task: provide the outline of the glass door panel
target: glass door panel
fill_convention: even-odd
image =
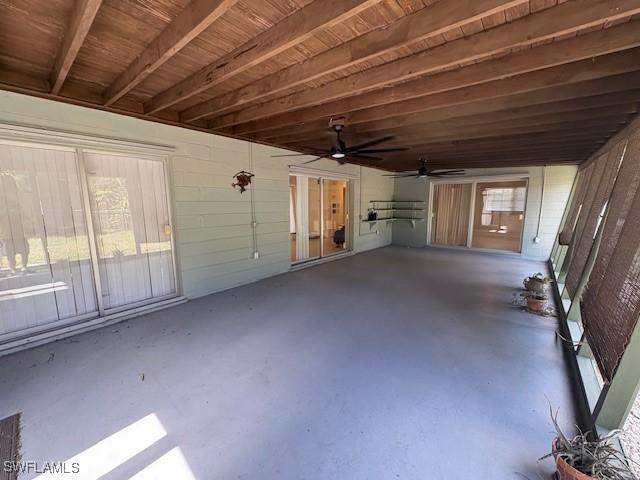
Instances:
[[[445,184],[435,183],[434,187],[433,202],[433,214],[431,228],[431,243],[435,245],[462,246],[467,246],[472,192],[472,184],[468,183],[454,184]]]
[[[320,178],[310,177],[307,179],[308,183],[308,236],[309,252],[308,259],[320,258],[321,254],[321,186]]]
[[[347,240],[347,181],[323,179],[323,216],[322,255],[325,256],[343,252],[348,249]]]
[[[106,154],[86,153],[84,157],[87,174],[89,198],[94,225],[103,308],[108,309],[176,293],[171,242],[171,231],[163,166],[161,161]]]
[[[347,207],[348,181],[326,179],[301,175],[290,175],[289,183],[290,193],[290,235],[291,255],[292,263],[320,258],[346,251],[349,247],[347,234],[348,228],[347,224],[348,216]]]
[[[524,220],[527,182],[523,180],[513,181],[491,182],[477,183],[475,196],[472,247],[516,252],[520,253]]]
[[[0,144],[0,267],[0,336],[97,311],[96,296],[90,254],[86,215],[82,198],[81,182],[75,151]]]

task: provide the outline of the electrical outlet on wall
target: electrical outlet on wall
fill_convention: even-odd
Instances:
[[[254,260],[255,259],[258,259],[259,257],[259,252],[257,251],[255,251],[253,255]]]

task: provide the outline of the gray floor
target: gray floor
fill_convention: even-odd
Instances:
[[[554,338],[556,319],[530,315],[509,304],[523,277],[542,269],[541,264],[512,257],[444,250],[389,247],[248,285],[127,322],[0,359],[0,417],[23,411],[23,461],[80,461],[80,474],[58,477],[120,479],[142,472],[137,478],[200,479],[528,479],[547,478],[548,464],[537,465],[537,458],[548,451],[552,437],[547,397],[569,425],[574,411],[560,344]]]

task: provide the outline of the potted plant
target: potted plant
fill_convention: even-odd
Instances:
[[[527,292],[526,296],[527,306],[528,310],[538,313],[544,312],[547,307],[548,296],[545,294],[531,292]]]
[[[553,280],[549,277],[544,276],[541,272],[535,274],[524,279],[523,284],[526,291],[541,295],[546,293],[548,286]]]
[[[550,413],[556,432],[556,437],[553,442],[552,452],[541,458],[542,459],[553,456],[556,462],[556,479],[561,480],[637,480],[624,454],[613,445],[613,439],[621,432],[617,430],[603,437],[591,439],[589,434],[580,432],[572,438],[568,438],[559,427],[557,420],[557,414]]]

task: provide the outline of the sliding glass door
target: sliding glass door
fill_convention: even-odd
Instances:
[[[27,330],[61,320],[97,311],[96,293],[90,259],[87,228],[75,152],[71,150],[0,144],[0,256],[0,335],[23,330]]]
[[[97,259],[103,308],[110,309],[175,293],[170,223],[167,205],[167,195],[162,161],[97,153],[84,153],[84,160],[87,173],[88,190],[97,250]]]
[[[82,151],[72,148],[0,143],[0,241],[0,340],[33,333],[45,329],[78,321],[175,294],[176,290],[167,192],[163,160]]]
[[[436,245],[467,247],[514,252],[519,253],[521,250],[527,188],[527,180],[512,180],[480,181],[469,180],[457,183],[441,182],[432,182],[432,207],[430,243]]]
[[[322,200],[322,220],[323,224],[322,245],[322,256],[328,256],[334,254],[341,253],[347,250],[346,232],[347,220],[347,196],[348,184],[346,180],[340,180],[324,179],[322,182],[323,187]]]
[[[524,220],[526,193],[526,181],[484,182],[477,182],[475,190],[475,200],[474,217],[471,247],[517,252],[521,252],[521,246]]]
[[[433,209],[431,234],[431,241],[433,245],[466,246],[468,241],[470,211],[472,188],[472,184],[467,183],[465,184],[435,184],[433,195]]]
[[[290,218],[291,258],[293,263],[316,259],[343,252],[348,250],[347,226],[348,214],[347,208],[348,202],[348,182],[344,180],[327,179],[318,177],[302,175],[290,175]]]

